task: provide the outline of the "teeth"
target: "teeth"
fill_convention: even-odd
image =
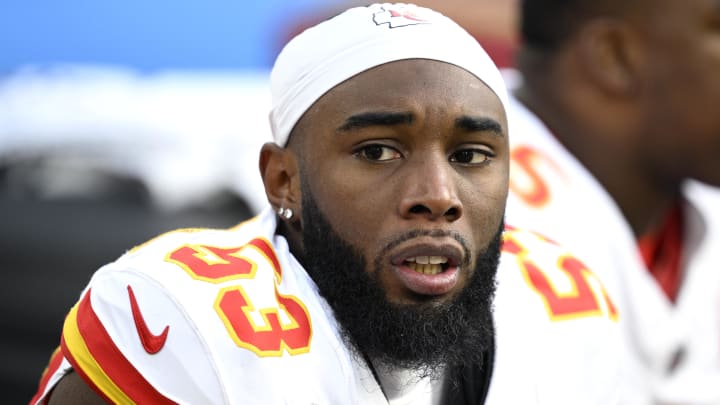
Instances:
[[[423,264],[412,262],[408,262],[408,267],[419,273],[431,275],[440,274],[443,270],[441,264]]]
[[[447,263],[448,259],[443,256],[419,256],[415,257],[411,257],[406,260],[408,262],[412,262],[420,264],[442,264]]]
[[[429,259],[430,264],[443,264],[447,263],[448,259],[446,257],[440,256],[430,256]]]

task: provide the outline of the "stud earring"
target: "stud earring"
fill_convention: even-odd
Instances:
[[[280,207],[277,212],[279,216],[285,219],[286,220],[290,220],[293,216],[293,212],[291,208],[288,208]]]

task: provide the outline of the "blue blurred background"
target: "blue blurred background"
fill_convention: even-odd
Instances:
[[[267,0],[259,1],[237,0],[161,0],[145,1],[139,0],[111,1],[76,0],[51,1],[29,0],[3,0],[0,5],[0,72],[6,73],[26,64],[81,63],[130,66],[144,72],[151,72],[166,69],[256,69],[270,66],[277,51],[289,34],[317,10],[345,3],[341,0]]]

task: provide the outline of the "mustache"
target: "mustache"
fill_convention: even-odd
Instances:
[[[392,238],[379,253],[375,262],[376,264],[380,262],[380,258],[385,257],[392,249],[405,242],[420,237],[448,237],[454,239],[461,247],[463,251],[463,260],[461,266],[466,267],[469,265],[471,254],[467,240],[458,232],[454,231],[435,229],[436,230],[418,229],[416,230],[410,230]]]

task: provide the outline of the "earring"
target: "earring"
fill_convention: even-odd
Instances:
[[[285,219],[286,220],[290,220],[293,216],[293,212],[291,208],[288,208],[280,207],[277,212],[279,216]]]

